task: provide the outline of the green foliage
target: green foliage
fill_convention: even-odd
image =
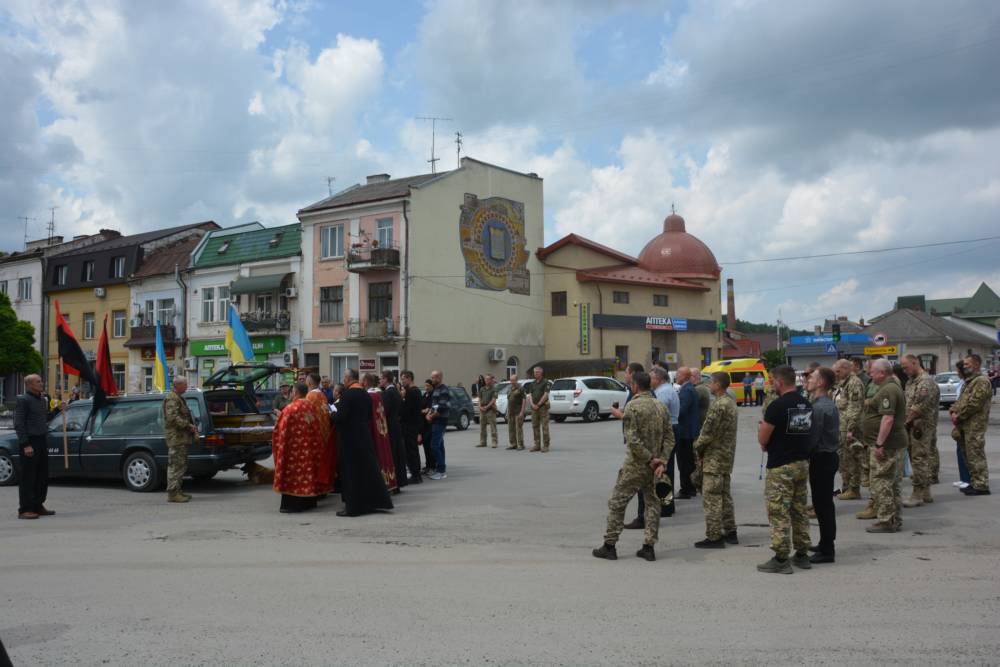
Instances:
[[[736,330],[743,333],[775,333],[777,329],[777,324],[761,323],[753,323],[737,319],[736,326]],[[781,331],[783,339],[787,340],[788,336],[793,335],[810,335],[812,332],[805,330],[791,329],[783,326]]]
[[[4,294],[0,294],[0,376],[16,373],[39,373],[42,368],[42,360],[40,355],[34,347],[35,337],[34,327],[28,322],[19,321],[11,305],[9,297]]]
[[[770,350],[763,352],[763,357],[766,368],[769,370],[775,367],[786,363],[786,357],[784,349],[780,350]]]

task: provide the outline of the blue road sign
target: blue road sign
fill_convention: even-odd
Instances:
[[[825,348],[827,353],[837,354],[837,348],[836,344],[832,343],[828,343]]]

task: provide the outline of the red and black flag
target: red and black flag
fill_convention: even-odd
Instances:
[[[96,359],[96,374],[99,381],[99,388],[108,396],[115,396],[118,392],[117,385],[114,379],[111,365],[110,352],[107,331],[107,314],[105,314],[104,321],[102,325],[102,333],[99,341]]]
[[[58,301],[55,302],[58,349],[58,353],[62,363],[62,369],[64,373],[77,376],[91,385],[97,393],[100,389],[100,384],[76,338],[60,311]]]

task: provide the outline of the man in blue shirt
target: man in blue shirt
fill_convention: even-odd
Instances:
[[[674,427],[676,445],[674,451],[680,479],[680,488],[675,498],[688,499],[694,497],[697,493],[691,478],[695,468],[693,449],[693,443],[700,433],[700,419],[697,393],[691,380],[692,368],[682,367],[677,370],[676,380],[681,386],[679,393],[680,408],[677,423]],[[673,483],[673,455],[667,469]]]

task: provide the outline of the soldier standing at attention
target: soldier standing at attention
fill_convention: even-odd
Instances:
[[[692,381],[697,397],[697,402],[699,413],[699,422],[702,426],[706,419],[710,405],[712,402],[712,395],[710,389],[702,380],[702,375],[699,370],[692,368]]]
[[[542,367],[534,367],[534,381],[531,388],[530,397],[532,409],[532,427],[534,439],[534,446],[530,452],[548,452],[550,447],[549,420],[549,394],[552,382],[544,378]]]
[[[738,416],[737,408],[727,392],[730,382],[728,374],[723,372],[712,373],[709,388],[715,399],[709,408],[699,436],[694,444],[694,452],[702,472],[702,494],[706,525],[706,539],[695,543],[696,548],[724,548],[726,543],[738,544],[737,532],[730,486],[735,454]]]
[[[912,467],[912,492],[910,498],[903,502],[903,506],[908,508],[921,506],[925,503],[932,503],[931,487],[934,475],[932,450],[933,444],[933,435],[937,427],[940,392],[936,382],[922,368],[919,360],[914,354],[908,354],[903,357],[901,364],[903,370],[909,378],[905,388],[907,412],[905,425],[908,435],[908,449]]]
[[[872,398],[866,399],[862,425],[862,436],[871,453],[869,466],[870,470],[871,501],[868,508],[857,516],[861,519],[877,518],[877,522],[865,530],[872,533],[895,533],[902,527],[901,510],[901,483],[903,454],[908,444],[904,425],[906,417],[906,401],[902,388],[893,373],[891,364],[886,359],[877,359],[870,364],[869,372],[876,390]]]
[[[603,545],[592,552],[595,557],[611,560],[617,560],[616,544],[624,526],[625,509],[638,488],[644,496],[645,502],[645,531],[643,547],[637,552],[637,556],[648,561],[655,561],[654,546],[657,542],[661,504],[655,493],[655,478],[663,475],[671,447],[671,441],[667,433],[669,418],[666,407],[650,393],[650,377],[645,371],[632,374],[632,388],[633,396],[626,406],[622,417],[627,451],[625,461],[620,471],[608,504],[609,510],[606,533]]]
[[[985,452],[985,439],[992,399],[992,387],[989,380],[981,371],[981,357],[975,353],[965,357],[966,380],[959,399],[950,409],[951,419],[961,438],[960,442],[971,479],[970,485],[961,492],[969,496],[990,495],[988,468]]]
[[[509,440],[508,450],[524,450],[524,439],[523,426],[525,407],[525,392],[519,382],[517,374],[512,374],[510,378],[510,386],[508,390],[507,407],[507,421]]]
[[[862,457],[867,454],[861,440],[860,417],[864,406],[865,394],[864,384],[854,371],[852,363],[845,359],[839,359],[832,367],[838,381],[832,395],[839,414],[840,447],[839,452],[839,465],[842,492],[839,496],[839,500],[857,500],[861,498],[860,490],[861,486]]]
[[[182,480],[186,472],[188,449],[194,442],[198,434],[198,429],[183,396],[187,388],[187,378],[179,375],[173,379],[173,385],[163,401],[164,431],[168,454],[167,486],[168,502],[187,503],[192,497],[181,491]]]
[[[487,447],[487,426],[489,426],[493,449],[498,447],[497,417],[496,405],[498,394],[495,384],[495,375],[489,374],[485,376],[483,387],[479,387],[480,431],[480,443],[477,447]]]

